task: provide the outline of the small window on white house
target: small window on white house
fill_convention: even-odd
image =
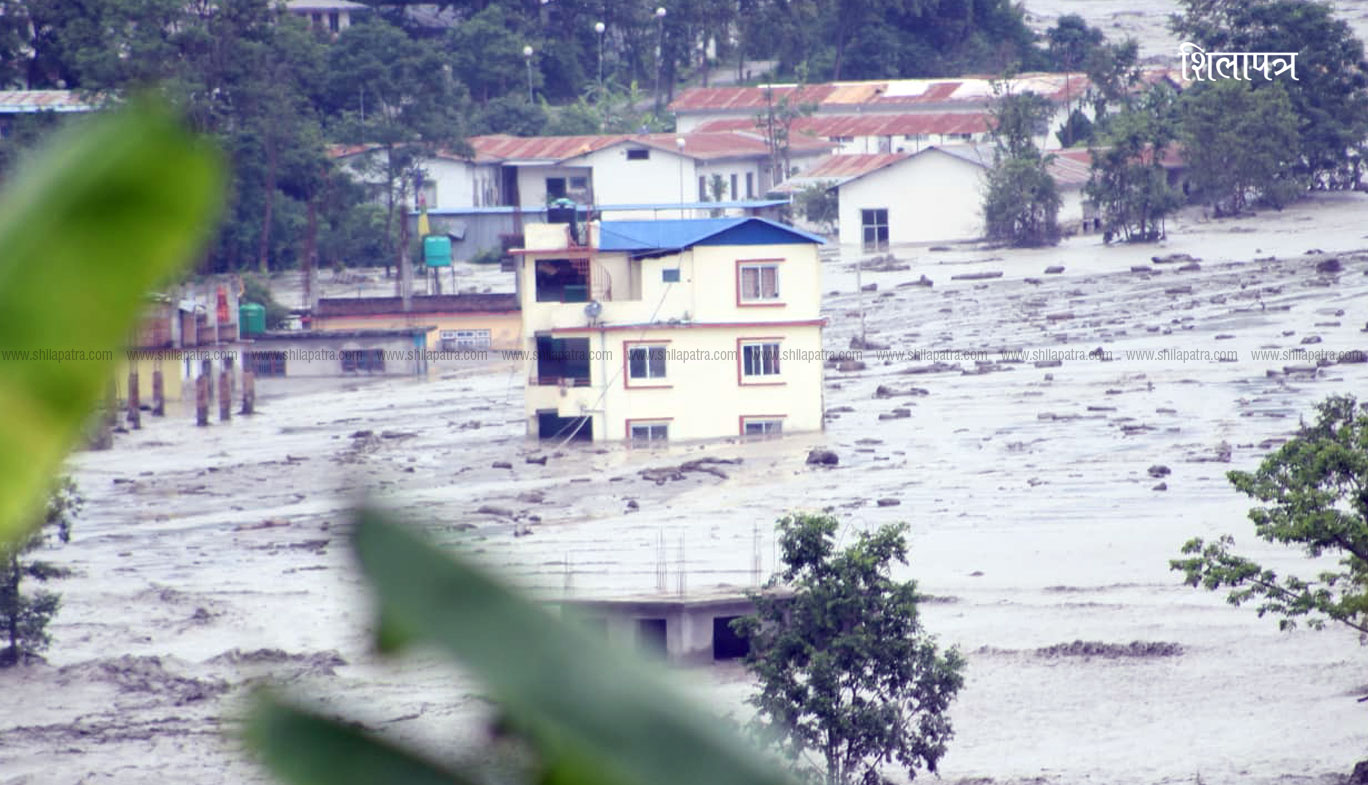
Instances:
[[[630,379],[639,380],[657,380],[666,378],[666,345],[652,345],[650,346],[631,346],[628,351],[628,373]]]
[[[647,423],[634,423],[629,426],[629,437],[632,442],[637,443],[663,442],[668,441],[668,422],[649,422]]]
[[[698,200],[701,202],[708,201],[708,197],[707,180],[706,176],[699,175],[698,180]]]
[[[729,181],[730,189],[727,196],[734,200],[739,198],[738,187],[738,175],[734,173],[730,175],[730,179]]]
[[[782,435],[783,418],[766,417],[743,417],[742,422],[742,436],[773,436]]]
[[[662,282],[671,283],[680,282],[681,277],[679,268],[668,268],[662,270]]]
[[[650,156],[650,150],[644,148],[628,149],[627,152],[627,160],[648,160]]]
[[[740,299],[742,303],[762,301],[775,301],[779,300],[778,264],[742,264],[740,268]]]
[[[569,182],[571,190],[575,190],[579,191],[586,190],[588,186],[588,181],[587,177],[571,177]]]
[[[780,375],[780,344],[776,342],[743,343],[741,347],[742,357],[742,377],[771,377]]]
[[[754,172],[746,172],[746,198],[749,199],[754,198]]]
[[[883,251],[888,249],[889,241],[888,211],[885,207],[875,209],[861,209],[862,242],[863,249],[867,251]]]

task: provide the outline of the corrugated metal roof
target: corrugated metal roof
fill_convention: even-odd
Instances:
[[[733,218],[621,221],[604,221],[599,224],[599,250],[638,253],[679,250],[706,243],[724,234],[733,235],[732,240],[738,244],[757,244],[761,242],[778,242],[780,237],[790,242],[807,242],[821,244],[825,242],[821,237],[762,218],[740,217]]]
[[[993,98],[993,78],[907,79],[830,83],[804,86],[796,100],[815,103],[822,109],[835,109],[844,106],[870,107],[944,103],[967,103],[984,104]],[[785,97],[795,100],[795,85],[774,85],[754,87],[695,87],[684,90],[669,108],[676,113],[754,112],[765,107],[768,91],[773,90],[773,101]],[[1007,83],[1012,92],[1033,91],[1055,102],[1078,99],[1090,84],[1083,73],[1028,73],[1014,78]]]
[[[829,156],[801,174],[802,178],[806,180],[839,179],[852,179],[896,163],[909,157],[907,153],[893,153],[891,154],[839,155]]]
[[[620,144],[631,143],[672,153],[679,153],[678,139],[684,139],[683,155],[700,160],[712,160],[736,157],[760,157],[768,154],[768,148],[763,138],[755,133],[730,130],[722,132],[694,132],[676,135],[667,133],[569,136],[519,137],[500,135],[474,137],[468,140],[476,152],[475,161],[481,163],[520,161],[531,163],[562,162]],[[793,138],[789,146],[796,151],[817,151],[830,148],[830,144],[814,138]]]
[[[864,114],[836,114],[807,116],[795,119],[791,128],[795,139],[808,135],[828,139],[841,137],[904,136],[947,134],[980,134],[988,132],[990,116],[987,112],[936,112],[930,113]],[[698,130],[708,132],[756,130],[756,120],[751,117],[731,117],[711,120],[702,124]]]
[[[98,102],[87,98],[77,91],[65,90],[0,90],[0,113],[7,114],[30,113],[50,111],[55,112],[82,112],[91,111],[97,108]]]

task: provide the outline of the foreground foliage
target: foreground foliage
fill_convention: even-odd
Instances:
[[[18,541],[42,518],[42,505],[60,461],[81,436],[84,425],[114,374],[117,357],[140,309],[143,296],[183,266],[199,249],[218,206],[220,178],[217,155],[194,139],[166,112],[142,105],[71,125],[8,181],[0,205],[0,349],[30,353],[29,358],[0,362],[0,509],[0,543]]]
[[[392,652],[421,644],[433,645],[452,655],[481,680],[501,711],[499,735],[521,740],[515,751],[493,745],[485,760],[445,761],[387,743],[345,721],[298,709],[269,696],[261,698],[247,725],[247,739],[271,769],[287,782],[305,784],[485,782],[497,774],[501,781],[574,785],[781,785],[786,780],[713,717],[689,705],[651,674],[647,666],[571,623],[554,616],[469,563],[449,556],[408,530],[367,511],[355,528],[354,542],[363,571],[375,589],[379,611],[377,642],[382,650]]]
[[[1334,567],[1321,570],[1313,579],[1279,573],[1233,552],[1234,538],[1226,534],[1211,543],[1195,537],[1181,548],[1185,558],[1171,560],[1171,569],[1183,572],[1186,584],[1211,590],[1228,589],[1227,599],[1234,605],[1255,602],[1259,616],[1271,614],[1280,618],[1280,628],[1292,629],[1300,619],[1317,630],[1333,620],[1368,636],[1368,404],[1360,404],[1351,396],[1335,396],[1319,404],[1316,423],[1303,425],[1297,436],[1266,458],[1255,472],[1230,471],[1228,477],[1236,489],[1263,504],[1248,513],[1261,540],[1301,549],[1308,558],[1339,556]]]
[[[872,533],[862,532],[848,548],[837,549],[838,522],[833,516],[801,514],[783,517],[778,523],[783,570],[754,598],[758,612],[735,623],[738,632],[749,639],[752,647],[744,662],[759,680],[759,690],[749,701],[759,710],[752,726],[760,736],[780,749],[800,771],[812,772],[816,767],[806,756],[812,752],[825,761],[819,773],[827,785],[882,783],[881,765],[897,763],[912,778],[922,768],[934,773],[953,733],[946,711],[963,683],[963,660],[955,648],[942,653],[920,622],[915,583],[894,581],[888,573],[893,562],[906,563],[905,525],[887,525]]]

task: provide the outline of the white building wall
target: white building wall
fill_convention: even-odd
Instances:
[[[695,169],[695,160],[673,152],[638,145],[618,144],[578,158],[573,161],[592,168],[596,204],[652,204],[679,203],[682,192],[684,201],[696,201]],[[640,160],[628,159],[628,150],[646,149],[648,158]]]
[[[982,200],[986,169],[940,151],[930,151],[842,185],[839,189],[839,238],[842,245],[860,246],[862,242],[861,209],[888,208],[889,240],[892,245],[974,239],[983,236]]]

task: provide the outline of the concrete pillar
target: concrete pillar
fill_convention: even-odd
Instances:
[[[223,421],[231,420],[232,389],[231,377],[232,373],[230,369],[225,367],[220,373],[219,394],[218,398],[219,406],[219,419]]]
[[[159,368],[153,371],[152,384],[152,408],[151,413],[155,416],[164,416],[165,410],[164,387],[164,379],[162,371]]]
[[[127,418],[132,429],[140,429],[141,425],[140,396],[139,391],[139,373],[135,370],[130,370],[128,375]]]
[[[241,413],[245,415],[250,415],[254,413],[254,373],[245,367],[242,374],[242,406]]]
[[[196,417],[197,425],[202,427],[209,425],[209,375],[201,373],[196,379]]]

